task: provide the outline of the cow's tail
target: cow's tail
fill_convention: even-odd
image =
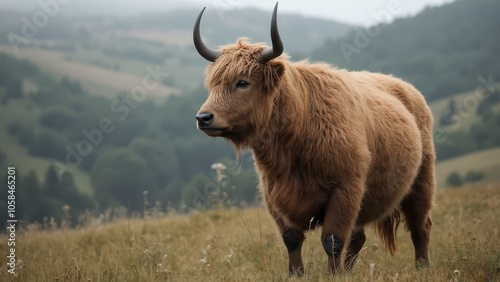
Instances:
[[[382,220],[375,224],[375,229],[383,243],[386,248],[390,251],[391,255],[395,254],[397,250],[397,238],[396,236],[399,225],[404,219],[404,218],[399,207],[392,212],[392,213]]]

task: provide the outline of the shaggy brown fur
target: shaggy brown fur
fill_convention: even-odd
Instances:
[[[236,44],[221,47],[221,56],[207,67],[205,84],[210,94],[198,113],[213,113],[213,122],[202,130],[208,135],[226,137],[237,149],[252,148],[255,164],[260,180],[260,188],[269,211],[284,237],[293,237],[293,247],[289,249],[289,270],[293,273],[303,273],[301,249],[305,231],[322,224],[322,241],[327,243],[329,236],[342,242],[342,256],[328,256],[330,270],[336,272],[351,267],[365,240],[364,227],[370,223],[374,223],[381,237],[392,254],[396,249],[395,232],[398,224],[404,218],[414,244],[416,262],[427,264],[431,225],[430,211],[433,203],[435,185],[434,170],[435,156],[432,137],[432,116],[423,96],[411,85],[397,78],[377,73],[355,72],[334,68],[324,63],[291,62],[283,55],[264,64],[259,62],[260,52],[268,46],[260,44],[250,44],[241,38]],[[243,79],[250,85],[244,88],[235,86]]]

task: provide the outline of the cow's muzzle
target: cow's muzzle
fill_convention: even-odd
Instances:
[[[198,127],[201,129],[203,129],[203,127],[209,127],[212,122],[214,118],[214,116],[212,113],[206,112],[196,113],[196,119],[198,123]]]
[[[213,137],[222,136],[226,130],[226,128],[221,128],[214,124],[214,116],[212,113],[206,112],[202,112],[197,114],[196,113],[197,127],[201,130],[206,134]]]

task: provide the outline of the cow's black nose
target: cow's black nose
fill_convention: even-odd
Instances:
[[[209,125],[212,121],[214,117],[215,116],[211,113],[203,112],[202,113],[198,113],[196,114],[196,118],[198,122],[199,125],[205,126]]]

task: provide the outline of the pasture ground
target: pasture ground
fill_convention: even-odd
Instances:
[[[327,269],[326,256],[319,241],[320,230],[310,231],[302,249],[306,270],[304,278],[289,277],[287,273],[287,256],[285,247],[270,216],[262,206],[244,209],[223,208],[195,212],[185,216],[169,213],[165,215],[153,215],[145,219],[133,218],[122,218],[106,223],[101,223],[102,217],[89,217],[88,223],[76,229],[69,229],[63,224],[47,223],[43,225],[18,226],[16,237],[17,276],[7,273],[7,234],[0,236],[1,281],[332,281]],[[484,185],[459,189],[441,189],[437,194],[431,245],[431,267],[415,270],[413,259],[413,249],[409,235],[401,226],[398,234],[399,252],[392,258],[380,245],[379,240],[369,228],[367,241],[352,272],[335,277],[333,281],[500,281],[500,186]]]

